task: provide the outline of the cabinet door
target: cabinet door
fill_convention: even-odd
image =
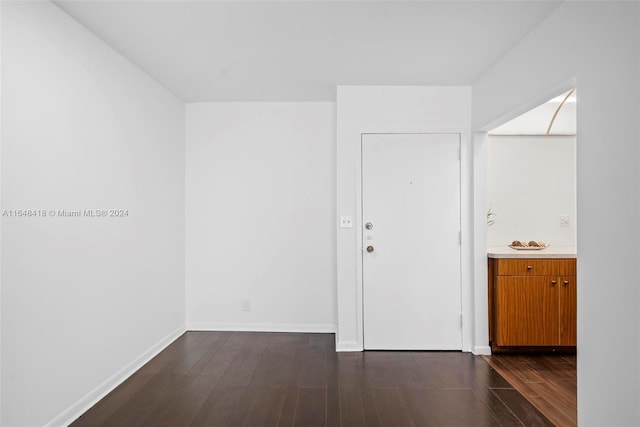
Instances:
[[[497,276],[494,299],[496,314],[494,327],[496,340],[496,344],[502,346],[550,346],[559,344],[559,311],[558,279],[542,276],[527,277],[515,276]]]
[[[577,345],[577,338],[576,334],[577,326],[577,285],[575,276],[567,276],[560,278],[558,283],[559,289],[559,306],[560,328],[560,345],[565,346],[573,346]]]

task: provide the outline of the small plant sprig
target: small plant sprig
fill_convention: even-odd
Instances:
[[[488,209],[486,217],[487,217],[487,227],[490,227],[494,225],[495,224],[495,220],[492,219],[492,218],[497,215],[490,210],[492,209]]]

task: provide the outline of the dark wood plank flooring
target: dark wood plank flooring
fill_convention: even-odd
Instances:
[[[553,424],[480,357],[460,352],[395,352],[373,351],[354,353],[335,353],[334,334],[223,332],[187,332],[74,422],[72,426],[329,426],[437,426],[458,425],[478,426],[525,425],[538,426]]]
[[[542,413],[554,424],[560,426],[577,426],[577,371],[575,355],[549,354],[495,354],[491,356],[482,356],[493,367],[511,384],[519,391]]]

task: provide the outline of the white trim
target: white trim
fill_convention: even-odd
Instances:
[[[514,119],[547,102],[551,99],[561,95],[572,89],[577,89],[577,79],[573,77],[559,84],[552,87],[544,92],[538,92],[535,97],[525,103],[521,104],[516,108],[484,125],[476,126],[472,123],[472,127],[475,127],[474,131],[487,133],[500,126],[501,126]]]
[[[469,129],[460,128],[459,132],[460,138],[460,234],[461,239],[460,248],[460,290],[462,323],[461,321],[462,351],[470,352],[474,344],[473,335],[476,327],[474,313],[474,280],[473,271],[474,265],[473,258],[474,254],[473,237],[474,228],[473,219],[473,172],[472,168],[473,162],[473,139]]]
[[[475,346],[473,350],[473,354],[476,355],[491,355],[491,347],[487,346]]]
[[[185,332],[187,328],[183,325],[169,334],[121,369],[97,387],[46,424],[45,427],[62,426],[67,426],[78,418],[100,400],[122,383],[145,364],[168,346]]]
[[[362,346],[356,341],[338,341],[336,344],[336,352],[361,352],[364,350]]]
[[[454,351],[458,352],[462,351],[460,346],[443,343],[428,343],[415,347],[408,348],[400,346],[386,345],[382,344],[380,347],[368,347],[363,350],[367,351],[410,351],[414,352],[427,351]]]
[[[472,204],[473,215],[472,234],[473,244],[471,261],[473,265],[472,281],[474,326],[473,337],[473,348],[485,348],[489,343],[488,320],[489,316],[488,309],[488,294],[487,289],[488,285],[487,268],[487,228],[486,224],[487,200],[487,161],[486,132],[475,132],[472,137],[473,148],[472,173],[473,173]]]
[[[282,323],[224,323],[226,322],[216,323],[205,322],[203,323],[191,323],[187,325],[187,331],[233,331],[256,332],[285,332],[308,333],[335,333],[337,328],[336,324],[314,324]]]
[[[4,383],[1,379],[5,378],[2,373],[2,366],[5,366],[2,362],[2,339],[0,339],[0,385]],[[5,387],[0,386],[0,424],[2,423],[2,401],[3,403],[2,394],[2,389]],[[2,82],[2,59],[2,55],[0,55],[0,82]],[[0,22],[2,22],[2,12],[4,5],[0,4]],[[0,100],[0,117],[5,117],[2,114],[2,103]],[[2,130],[2,123],[0,120],[0,135],[3,135]],[[2,44],[2,33],[0,30],[0,47]],[[2,295],[2,284],[0,280],[0,295]],[[2,304],[0,304],[0,318],[2,318],[2,312],[1,308]],[[0,224],[0,235],[2,235],[1,230],[2,230],[1,223]],[[0,277],[2,277],[1,272],[2,268],[0,264]],[[1,152],[2,150],[0,148],[0,160],[2,157]],[[1,258],[1,250],[0,252],[0,260]],[[1,196],[0,200],[2,200]]]

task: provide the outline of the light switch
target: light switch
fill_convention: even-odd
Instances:
[[[352,216],[341,216],[340,219],[340,228],[352,228],[353,226]]]

